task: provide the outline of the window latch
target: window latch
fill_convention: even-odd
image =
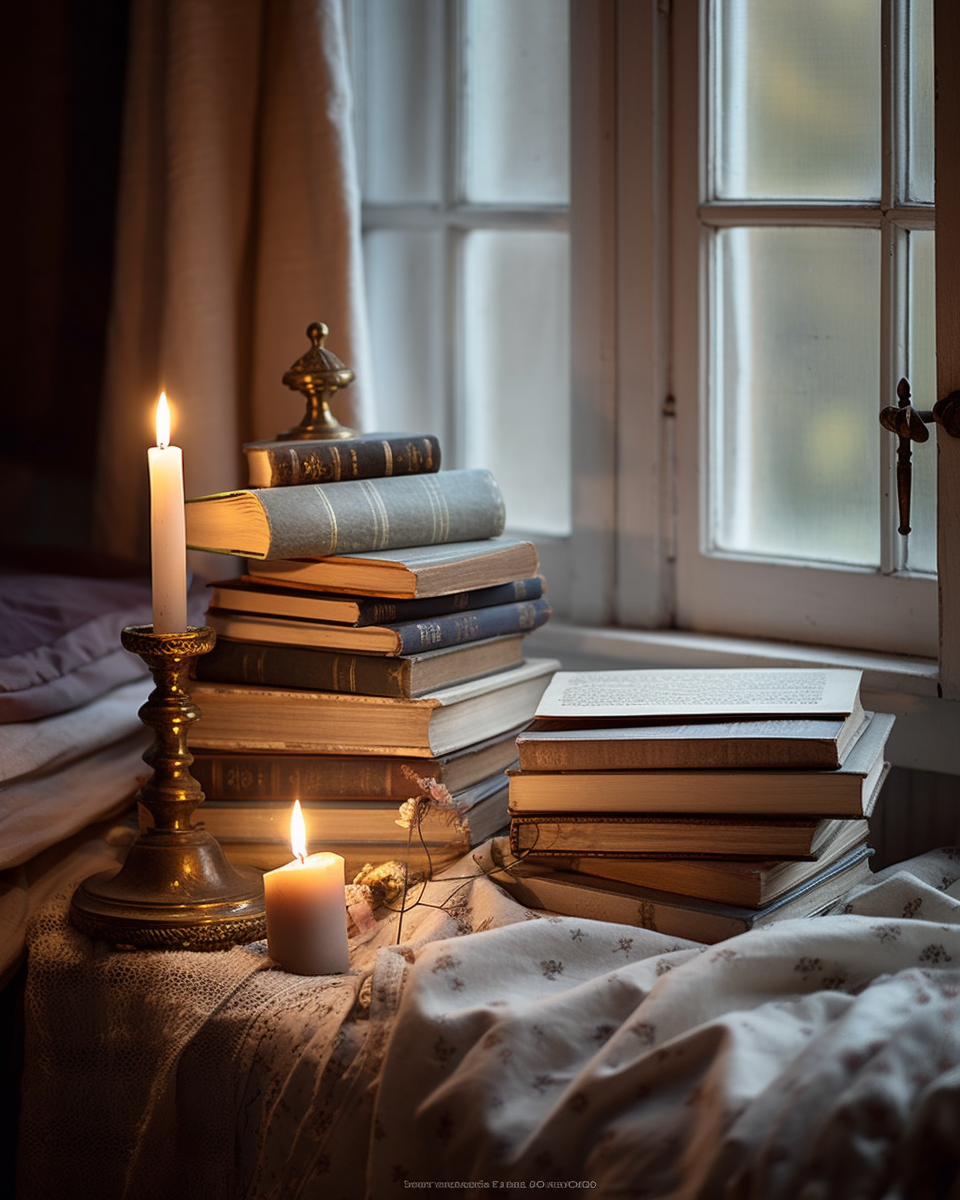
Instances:
[[[884,407],[879,416],[881,426],[898,437],[897,462],[897,486],[899,517],[898,533],[905,535],[910,532],[910,505],[912,478],[912,441],[925,442],[929,439],[928,423],[937,422],[951,437],[960,438],[960,391],[955,391],[937,401],[932,410],[918,410],[912,405],[910,385],[906,378],[901,378],[897,386],[898,405]]]

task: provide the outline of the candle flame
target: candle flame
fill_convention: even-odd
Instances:
[[[165,392],[161,392],[157,405],[156,416],[156,435],[157,445],[161,448],[166,448],[170,441],[170,411]]]
[[[290,828],[290,836],[293,855],[302,862],[306,859],[307,848],[305,824],[299,800],[295,800],[291,815]]]

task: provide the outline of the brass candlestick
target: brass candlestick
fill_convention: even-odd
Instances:
[[[69,916],[76,928],[93,937],[132,947],[207,950],[245,943],[265,937],[265,912],[262,876],[256,871],[231,867],[214,836],[190,824],[193,811],[205,796],[188,769],[193,760],[186,744],[188,726],[201,715],[186,689],[192,661],[213,648],[216,636],[212,628],[189,628],[184,633],[155,634],[150,626],[130,626],[121,631],[122,646],[145,659],[157,684],[138,713],[143,723],[155,731],[156,742],[142,757],[155,770],[152,778],[138,791],[138,799],[153,817],[154,826],[143,831],[132,844],[121,869],[92,875],[75,890]]]

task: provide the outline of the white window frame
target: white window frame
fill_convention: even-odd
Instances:
[[[895,402],[896,379],[904,372],[903,349],[893,325],[892,294],[896,285],[891,242],[901,229],[933,228],[933,216],[928,204],[893,208],[894,182],[885,168],[881,199],[877,204],[814,205],[702,201],[710,189],[707,155],[699,149],[705,110],[690,103],[681,81],[700,78],[703,96],[710,67],[701,48],[706,45],[709,3],[702,3],[696,27],[696,5],[677,5],[674,10],[673,113],[678,149],[674,157],[675,339],[673,386],[678,397],[678,436],[684,451],[678,458],[677,623],[681,628],[740,634],[748,627],[757,637],[784,637],[784,629],[798,629],[798,640],[924,656],[937,654],[937,590],[935,578],[897,572],[900,547],[894,528],[895,489],[889,485],[882,499],[883,542],[881,570],[775,560],[721,552],[708,548],[708,390],[713,367],[706,331],[705,294],[711,285],[709,259],[711,231],[727,227],[747,226],[877,229],[884,249],[880,301],[882,309],[880,389],[875,406]],[[892,483],[896,440],[882,429],[877,418],[871,431],[887,469],[886,483]],[[894,4],[887,0],[882,9],[889,47]],[[884,139],[892,138],[892,103],[884,104]]]
[[[960,444],[937,429],[938,481],[939,659],[778,641],[774,637],[672,629],[677,545],[673,488],[699,484],[675,476],[675,426],[689,415],[676,400],[678,375],[691,367],[690,343],[681,340],[675,272],[699,278],[699,240],[679,237],[670,197],[692,194],[697,158],[670,155],[671,104],[696,102],[698,75],[688,56],[698,34],[700,6],[693,1],[573,0],[571,41],[578,49],[573,83],[573,187],[574,521],[570,614],[535,635],[543,651],[557,652],[569,667],[618,664],[691,666],[808,663],[854,665],[863,668],[865,702],[899,717],[889,748],[894,764],[960,774],[960,709],[942,699],[960,700]],[[953,155],[939,155],[937,163],[937,207],[942,220],[937,242],[938,396],[960,387],[960,322],[949,314],[960,314],[960,164]],[[960,12],[951,0],[935,0],[936,64],[960,62]],[[937,121],[941,142],[960,124],[960,84],[942,64],[938,69]]]
[[[960,699],[960,445],[938,430],[939,659],[813,645],[676,628],[674,587],[677,553],[675,489],[691,483],[676,478],[676,425],[689,417],[677,378],[691,366],[680,330],[676,273],[699,271],[697,242],[679,236],[672,201],[690,187],[690,160],[670,155],[672,105],[697,102],[697,77],[685,56],[699,21],[696,0],[571,0],[572,96],[571,293],[573,531],[569,539],[535,537],[557,615],[529,640],[532,653],[559,654],[565,666],[842,664],[863,667],[865,703],[899,716],[888,748],[893,764],[960,774],[959,708],[938,698]],[[942,226],[937,239],[938,327],[938,396],[960,387],[960,322],[949,317],[960,312],[960,159],[942,154],[937,162],[937,204]],[[960,62],[960,7],[952,0],[936,0],[936,62]],[[950,70],[938,70],[937,128],[950,133],[960,125],[960,82]]]

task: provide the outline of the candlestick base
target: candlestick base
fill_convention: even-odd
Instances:
[[[174,634],[154,634],[150,625],[124,628],[121,643],[146,660],[157,685],[139,711],[141,721],[155,731],[156,742],[142,757],[154,770],[153,778],[139,790],[137,798],[152,816],[155,825],[143,831],[133,843],[121,868],[92,876],[77,887],[70,908],[71,923],[89,936],[136,948],[218,950],[262,938],[266,931],[262,876],[258,872],[229,865],[218,842],[209,833],[190,824],[193,811],[205,797],[188,769],[193,759],[186,746],[187,727],[201,715],[186,690],[191,661],[212,648],[216,634],[208,626]]]

